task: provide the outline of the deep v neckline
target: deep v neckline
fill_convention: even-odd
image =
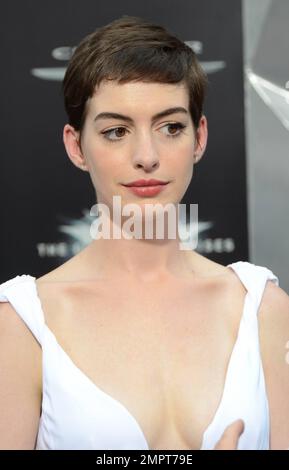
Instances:
[[[33,282],[34,291],[38,304],[39,311],[43,320],[45,330],[48,333],[55,343],[58,349],[70,366],[91,389],[99,395],[100,394],[105,400],[109,400],[114,406],[122,410],[128,419],[133,422],[135,427],[142,439],[144,450],[151,450],[143,430],[138,421],[125,405],[108,393],[103,390],[89,378],[90,377],[81,370],[75,363],[58,342],[56,337],[52,331],[45,322],[45,317],[38,291],[36,281],[36,277],[29,275]],[[229,374],[232,368],[232,363],[235,351],[238,346],[238,342],[240,330],[247,302],[248,295],[249,293],[245,285],[246,292],[236,338],[229,359],[226,369],[225,378],[222,394],[219,403],[212,419],[202,435],[202,440],[200,449],[203,448],[205,437],[215,422],[220,412],[223,405],[225,391],[229,378]],[[237,271],[233,267],[236,263],[232,263],[226,266],[232,269],[237,275],[240,281],[244,285]]]

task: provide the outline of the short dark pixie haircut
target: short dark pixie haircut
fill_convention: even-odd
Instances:
[[[96,30],[84,38],[75,50],[69,62],[62,84],[64,102],[70,125],[81,134],[85,122],[87,109],[86,104],[88,99],[93,96],[96,86],[99,86],[102,80],[114,80],[120,84],[134,81],[153,82],[172,84],[182,82],[186,85],[189,95],[189,108],[195,132],[199,126],[199,122],[203,112],[203,105],[207,83],[207,77],[197,59],[194,51],[184,42],[171,34],[162,26],[149,22],[142,18],[133,16],[123,15],[123,16]]]

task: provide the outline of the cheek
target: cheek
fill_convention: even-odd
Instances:
[[[85,153],[90,163],[90,167],[93,173],[98,174],[102,174],[108,171],[112,161],[111,154],[107,149],[105,149],[100,145],[90,145],[92,146],[87,146],[86,151]]]
[[[116,183],[123,181],[123,174],[121,174],[120,168],[123,168],[123,163],[121,160],[119,153],[113,156],[112,151],[102,150],[98,147],[96,151],[91,151],[89,155],[90,169],[90,174],[94,187],[98,189],[98,191],[110,191],[109,187],[110,189]]]
[[[187,175],[187,174],[192,172],[194,160],[193,159],[194,157],[193,146],[183,145],[182,148],[177,148],[174,152],[170,154],[170,166],[174,169],[177,174],[181,175]]]
[[[180,183],[183,187],[187,189],[191,181],[193,174],[194,162],[193,157],[194,159],[194,154],[191,147],[190,149],[186,148],[186,149],[182,155],[179,155],[179,159],[175,174],[179,176]]]

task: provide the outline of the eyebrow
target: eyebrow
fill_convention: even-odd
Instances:
[[[128,122],[132,124],[133,124],[133,120],[131,117],[123,115],[118,113],[112,112],[101,112],[94,118],[94,122],[95,121],[102,119],[120,119]],[[179,113],[188,114],[188,112],[185,108],[181,107],[172,107],[159,112],[153,116],[152,117],[152,122],[153,122],[161,118],[175,113]]]

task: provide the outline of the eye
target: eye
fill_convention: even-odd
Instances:
[[[179,132],[173,132],[173,134],[169,134],[166,136],[170,137],[174,137],[173,138],[180,136],[180,135],[187,126],[179,122],[175,122],[177,123],[168,123],[164,128],[168,127],[178,131]]]
[[[116,142],[122,140],[125,134],[125,133],[129,131],[124,127],[119,127],[113,128],[106,131],[102,131],[101,134],[103,134],[105,139],[106,139],[111,142]],[[174,122],[176,123],[169,123],[162,127],[162,129],[165,128],[169,128],[174,130],[174,132],[165,135],[169,137],[175,138],[179,136],[187,126],[179,122]],[[113,134],[118,138],[110,138]]]
[[[103,134],[105,139],[106,139],[113,142],[113,141],[117,141],[124,136],[124,133],[122,131],[126,131],[127,131],[127,129],[123,127],[119,127],[104,131],[100,133]],[[117,135],[117,137],[121,137],[116,139],[112,139],[108,136],[117,131],[117,132],[120,131],[122,132],[119,133],[122,135]]]

